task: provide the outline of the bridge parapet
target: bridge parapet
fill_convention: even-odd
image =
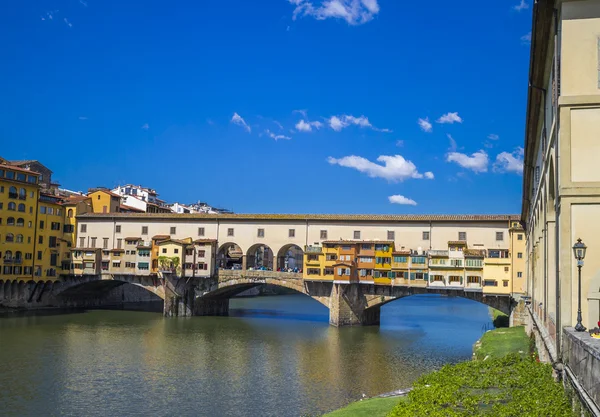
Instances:
[[[224,282],[233,279],[266,279],[286,281],[289,280],[302,280],[303,278],[302,273],[272,271],[252,270],[228,270],[222,269],[218,271],[218,282]]]

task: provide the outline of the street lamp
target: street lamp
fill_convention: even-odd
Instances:
[[[577,323],[575,327],[575,331],[582,332],[587,329],[582,325],[581,302],[581,269],[583,265],[583,260],[585,257],[587,247],[579,237],[576,242],[573,246],[573,250],[574,256],[577,261],[578,273],[578,302]]]

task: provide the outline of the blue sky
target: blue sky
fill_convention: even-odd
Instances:
[[[199,200],[241,212],[338,213],[518,213],[521,205],[522,157],[532,5],[524,0],[403,2],[395,0],[211,0],[199,1],[68,0],[12,1],[0,18],[0,81],[0,138],[3,158],[37,159],[54,170],[54,176],[65,188],[84,191],[90,187],[137,183],[154,188],[168,201],[190,202]]]

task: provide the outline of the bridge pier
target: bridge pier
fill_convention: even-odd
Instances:
[[[380,308],[378,305],[367,309],[367,301],[360,284],[356,283],[348,284],[338,284],[334,283],[332,287],[329,306],[330,312],[330,325],[338,327],[346,326],[369,325],[378,325],[380,322]]]

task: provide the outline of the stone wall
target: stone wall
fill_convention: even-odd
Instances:
[[[600,412],[598,405],[600,404],[600,339],[595,339],[590,336],[588,332],[576,332],[571,326],[563,329],[562,357],[565,370],[564,374],[565,378],[565,382],[579,397],[581,404],[593,415],[598,415]]]

